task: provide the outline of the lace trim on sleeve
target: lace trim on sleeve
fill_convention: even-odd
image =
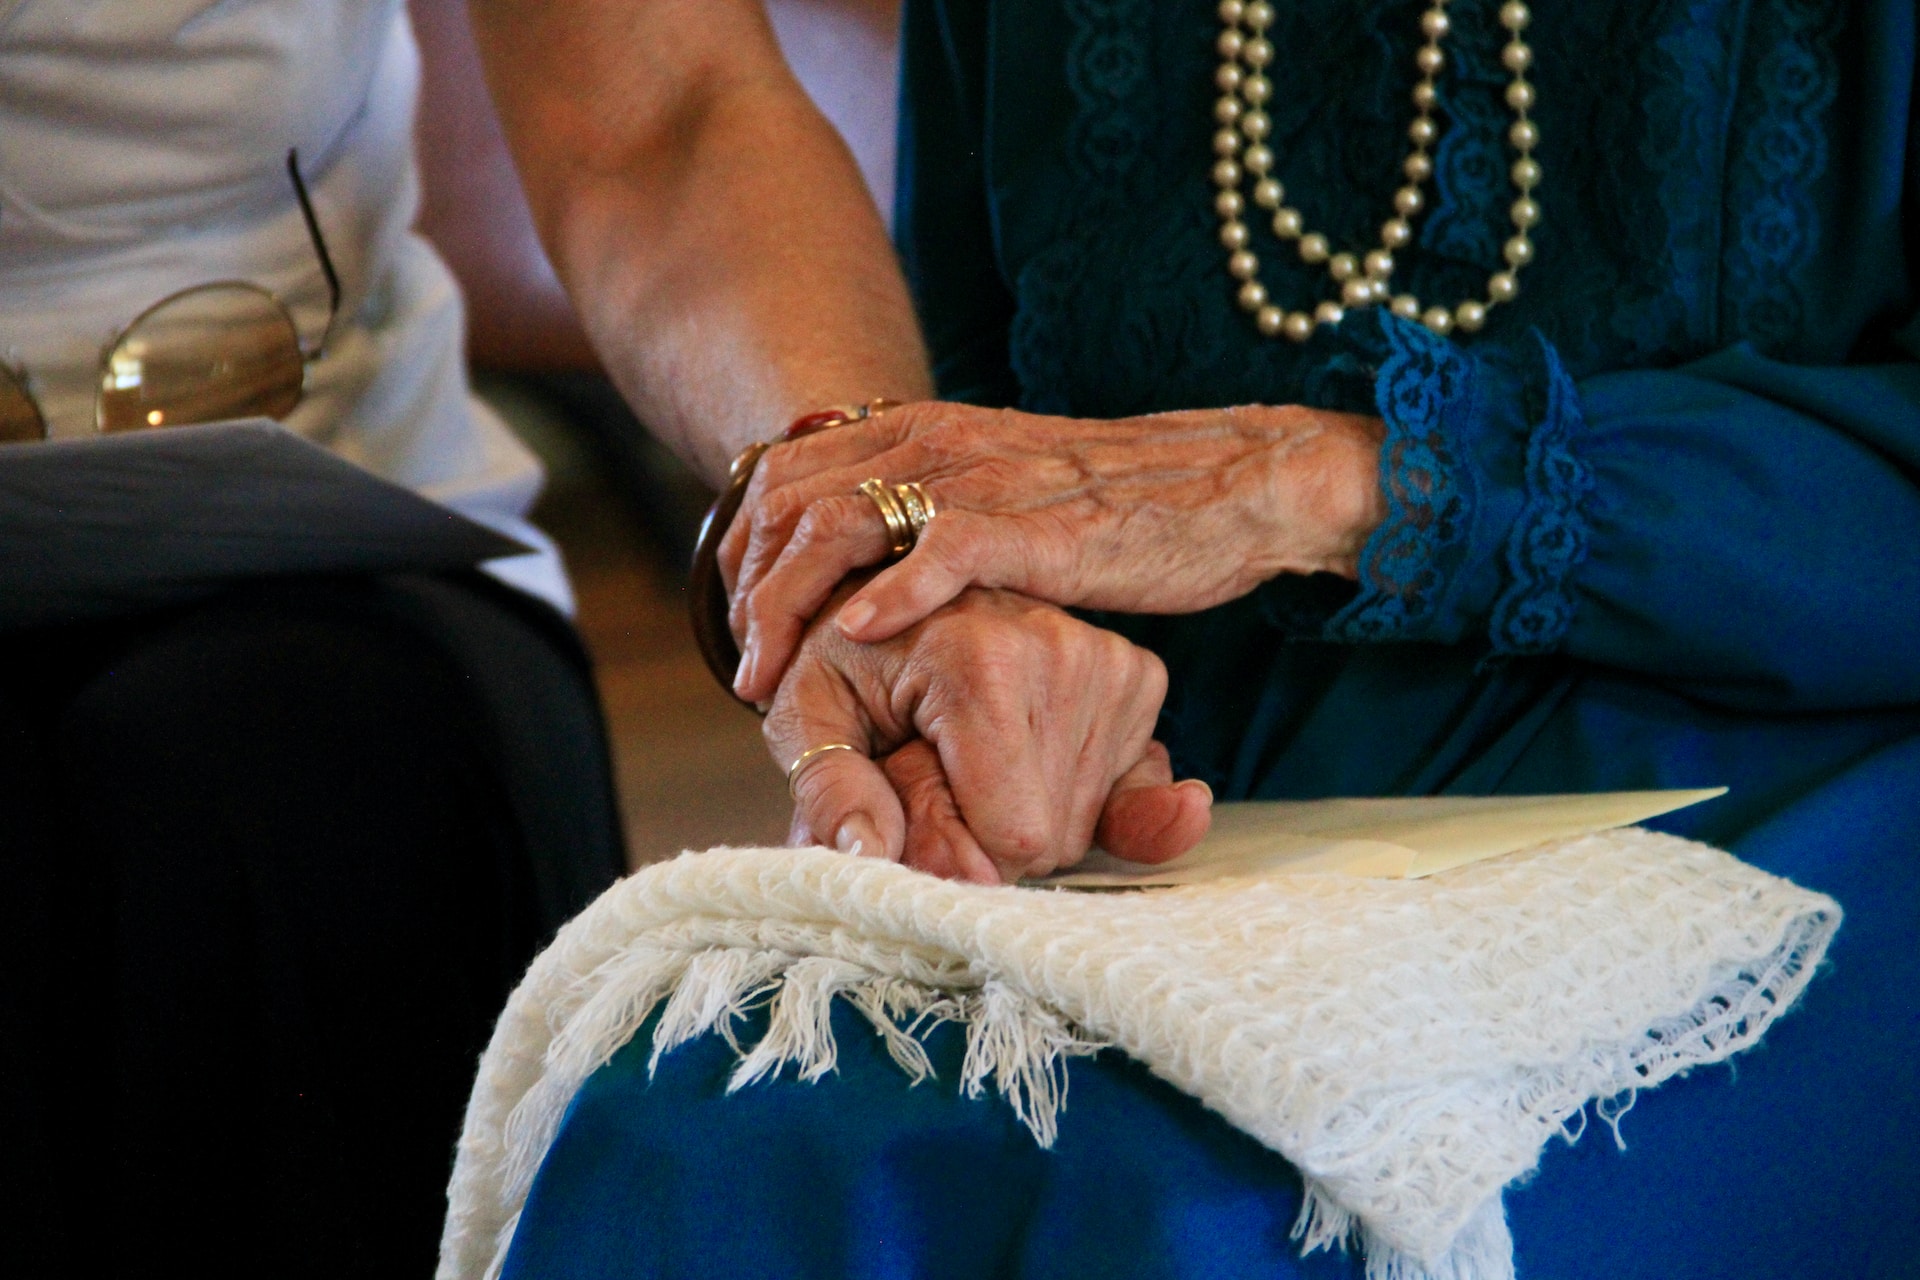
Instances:
[[[1326,637],[1334,642],[1359,643],[1403,638],[1435,612],[1447,579],[1449,555],[1464,542],[1470,506],[1465,470],[1442,423],[1448,409],[1467,395],[1471,372],[1464,356],[1446,342],[1410,324],[1387,322],[1382,325],[1389,353],[1376,377],[1377,406],[1387,428],[1380,459],[1380,477],[1389,512],[1362,552],[1358,596],[1327,624]]]
[[[1564,641],[1574,615],[1574,602],[1567,578],[1587,557],[1591,538],[1582,503],[1595,484],[1592,467],[1575,450],[1576,438],[1584,426],[1576,390],[1550,343],[1538,340],[1546,373],[1547,405],[1544,419],[1529,435],[1525,471],[1526,503],[1506,542],[1504,557],[1511,581],[1495,602],[1489,630],[1495,653],[1535,654],[1553,651]]]

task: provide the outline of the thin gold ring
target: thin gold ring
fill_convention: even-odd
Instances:
[[[861,749],[852,744],[840,742],[828,742],[805,750],[797,757],[787,771],[787,780],[790,797],[797,801],[797,782],[802,772],[809,766],[827,753],[838,751],[847,751],[865,755]]]
[[[891,544],[892,556],[903,556],[912,550],[917,534],[913,527],[906,508],[892,486],[877,477],[861,481],[858,491],[870,499],[878,510],[885,524]]]

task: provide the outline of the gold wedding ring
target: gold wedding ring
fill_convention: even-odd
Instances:
[[[787,771],[787,779],[790,797],[797,801],[797,782],[804,770],[828,753],[836,751],[847,751],[862,755],[866,754],[853,744],[838,742],[828,742],[805,750],[797,757]]]
[[[937,513],[932,498],[919,482],[906,482],[892,486],[894,494],[905,510],[915,541]]]
[[[913,550],[919,536],[937,513],[932,499],[921,484],[914,482],[892,485],[874,476],[862,482],[857,490],[872,501],[884,521],[891,544],[891,553],[897,559]]]

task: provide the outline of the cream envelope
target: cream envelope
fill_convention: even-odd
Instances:
[[[1188,884],[1230,876],[1315,873],[1388,878],[1416,878],[1546,842],[1629,825],[1725,794],[1723,788],[1530,796],[1377,798],[1222,803],[1214,806],[1212,831],[1195,849],[1175,860],[1152,866],[1126,862],[1095,848],[1077,867],[1025,884],[1039,887],[1118,888]]]

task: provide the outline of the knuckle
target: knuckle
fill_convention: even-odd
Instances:
[[[804,499],[785,487],[768,494],[756,509],[753,528],[756,537],[770,536],[792,528],[804,514],[807,505]]]
[[[1158,655],[1146,650],[1136,650],[1141,666],[1140,682],[1156,702],[1165,696],[1169,683],[1168,670],[1164,662]]]
[[[833,532],[833,516],[825,501],[817,501],[806,508],[794,523],[788,542],[790,548],[803,549],[813,545]]]
[[[1051,849],[1051,834],[1044,822],[1035,818],[1010,822],[998,832],[997,851],[1004,859],[1018,862],[1021,867],[1033,865],[1048,855]]]

